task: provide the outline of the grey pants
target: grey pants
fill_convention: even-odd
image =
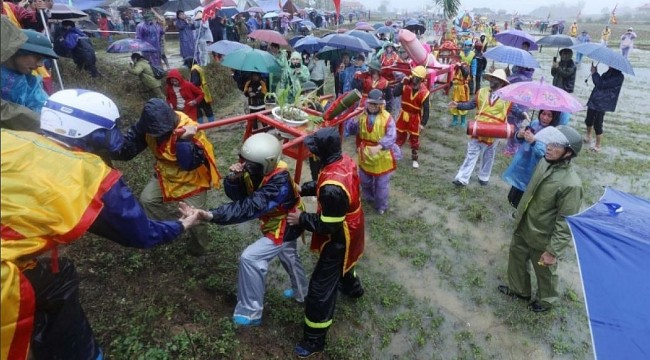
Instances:
[[[159,182],[156,176],[152,176],[140,195],[140,201],[149,217],[158,220],[167,220],[180,218],[180,214],[176,211],[171,211],[169,208],[170,204],[177,205],[177,202],[168,203],[164,203],[162,193]],[[204,224],[200,224],[189,229],[190,241],[188,245],[188,251],[194,255],[201,255],[206,252],[206,247],[209,241],[207,231],[207,226]],[[205,209],[207,205],[207,192],[205,191],[183,200],[187,204],[196,208]]]
[[[308,290],[308,284],[300,258],[297,251],[297,240],[286,242],[278,246],[270,239],[262,237],[245,249],[240,256],[237,297],[238,301],[234,312],[234,316],[242,316],[252,320],[262,319],[265,289],[265,280],[268,270],[269,262],[277,256],[289,276],[295,299],[300,302],[304,301]]]

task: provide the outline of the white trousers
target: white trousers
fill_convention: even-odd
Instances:
[[[495,150],[498,140],[490,145],[480,142],[476,139],[470,139],[468,142],[468,147],[465,159],[458,172],[455,179],[466,185],[468,184],[472,173],[480,156],[481,158],[481,164],[478,177],[480,181],[489,181],[494,161],[496,152]]]

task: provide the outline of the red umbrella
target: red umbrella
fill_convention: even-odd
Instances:
[[[283,35],[276,31],[272,30],[256,30],[249,34],[250,38],[270,43],[274,43],[287,46],[289,45],[287,41],[283,36]]]

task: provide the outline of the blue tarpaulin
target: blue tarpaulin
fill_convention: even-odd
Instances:
[[[598,203],[581,213],[567,218],[573,237],[581,274],[595,357],[599,359],[607,359],[645,360],[650,359],[650,202],[627,193],[608,188]]]

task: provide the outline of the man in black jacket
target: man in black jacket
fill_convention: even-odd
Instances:
[[[364,291],[354,269],[364,250],[364,215],[361,207],[358,171],[355,162],[341,151],[341,138],[337,129],[329,127],[320,130],[305,139],[305,144],[313,154],[319,158],[322,167],[317,180],[303,184],[301,190],[303,196],[317,196],[319,207],[318,213],[307,213],[300,211],[289,213],[288,224],[297,225],[313,233],[311,245],[311,250],[321,253],[312,275],[306,300],[305,319],[302,341],[295,346],[295,354],[302,359],[323,351],[327,332],[332,323],[337,295],[337,288],[346,295],[355,298],[362,297]]]
[[[551,69],[551,74],[553,77],[553,85],[564,90],[569,93],[573,93],[574,89],[577,68],[572,58],[573,52],[571,49],[565,48],[560,50],[560,61],[557,63],[555,56]],[[559,124],[567,125],[570,120],[570,113],[566,112],[560,113]]]
[[[589,149],[598,153],[601,149],[601,145],[603,130],[604,114],[608,111],[612,112],[615,111],[617,103],[624,79],[624,75],[618,70],[611,67],[601,75],[597,71],[597,67],[592,65],[591,68],[591,75],[594,86],[587,104],[587,114],[585,119],[586,129],[586,135],[584,142],[588,144],[591,142],[591,133],[593,128],[596,135],[596,141],[594,146]]]

